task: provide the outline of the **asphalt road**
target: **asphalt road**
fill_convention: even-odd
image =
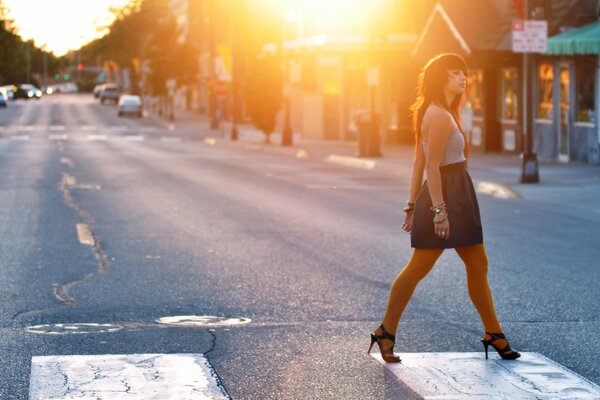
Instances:
[[[81,354],[204,353],[230,396],[235,399],[405,399],[418,398],[366,354],[370,332],[382,319],[390,284],[410,255],[409,236],[400,229],[408,177],[259,152],[221,142],[204,142],[208,130],[187,131],[169,130],[151,118],[117,118],[114,106],[97,104],[89,95],[63,95],[30,102],[19,101],[0,111],[0,399],[27,399],[32,356]],[[598,240],[600,217],[597,205],[583,206],[536,199],[502,199],[479,195],[490,266],[489,277],[500,321],[514,349],[539,353],[600,384],[598,354],[600,350]],[[467,295],[464,267],[454,252],[447,251],[427,278],[418,287],[400,323],[396,348],[400,352],[481,352],[482,325]],[[252,319],[248,324],[223,328],[165,326],[155,323],[156,318],[176,315],[238,316]],[[126,328],[117,332],[51,335],[30,333],[24,329],[38,324],[89,323],[120,324]],[[87,224],[95,244],[81,244],[76,225]]]

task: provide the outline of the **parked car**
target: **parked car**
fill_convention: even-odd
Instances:
[[[142,118],[143,114],[143,108],[142,101],[140,96],[134,95],[124,95],[120,97],[118,104],[118,116],[120,117],[126,114],[132,114]]]
[[[117,104],[119,97],[119,91],[117,85],[113,84],[105,84],[101,90],[100,93],[100,101],[102,104],[106,101],[113,101]]]
[[[1,87],[2,88],[5,90],[8,98],[8,100],[14,100],[14,91],[15,89],[13,85],[6,85]]]
[[[15,100],[20,98],[25,99],[37,99],[39,100],[42,96],[42,91],[38,88],[31,84],[21,84],[16,86],[16,89],[14,93],[14,98]]]
[[[8,95],[7,90],[2,87],[0,87],[0,107],[4,107],[3,108],[7,107],[8,99]]]
[[[104,84],[99,84],[94,87],[93,92],[94,98],[99,98],[102,90],[104,86]]]

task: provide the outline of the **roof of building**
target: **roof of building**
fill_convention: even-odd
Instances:
[[[477,2],[470,0],[440,0],[433,8],[428,21],[421,32],[413,53],[414,56],[426,48],[435,52],[434,47],[439,47],[445,50],[454,50],[468,55],[474,50],[511,51],[511,39],[512,21],[520,19],[514,0],[481,0]],[[548,19],[548,33],[550,37],[560,32],[562,27],[568,26],[573,27],[580,26],[591,21],[596,16],[596,2],[588,0],[554,0],[544,1],[545,7],[533,12],[537,12],[536,19]],[[446,49],[448,39],[441,34],[445,30],[450,33],[456,42],[453,49]]]

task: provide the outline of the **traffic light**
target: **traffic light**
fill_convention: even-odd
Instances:
[[[67,73],[64,74],[64,79],[65,81],[70,79],[70,75]]]
[[[55,73],[54,76],[54,80],[58,80],[60,79],[60,75],[59,73]]]
[[[84,65],[81,63],[80,62],[77,66],[77,70],[80,71],[82,71],[84,69]]]

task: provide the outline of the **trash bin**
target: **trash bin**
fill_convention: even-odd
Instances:
[[[358,132],[358,157],[378,157],[382,156],[380,149],[380,145],[379,134],[381,118],[380,113],[372,113],[368,110],[359,110],[354,113],[354,124],[356,125]]]

